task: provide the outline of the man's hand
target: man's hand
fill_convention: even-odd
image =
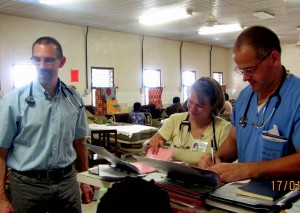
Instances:
[[[84,203],[86,204],[91,202],[94,196],[94,193],[91,187],[90,186],[90,185],[83,183],[81,183],[80,188],[81,186],[82,194],[83,195],[85,199],[84,198]]]
[[[15,212],[14,209],[11,204],[8,200],[3,198],[4,199],[0,198],[0,213],[13,213]]]

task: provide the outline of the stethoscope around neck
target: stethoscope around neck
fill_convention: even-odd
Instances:
[[[61,84],[61,90],[63,94],[67,99],[72,106],[77,110],[77,107],[72,102],[69,97],[66,93],[65,90],[67,90],[74,98],[78,104],[79,108],[82,108],[83,106],[78,99],[70,89],[71,88],[69,88],[61,81],[60,80]],[[33,106],[35,104],[35,100],[33,96],[33,81],[32,83],[31,81],[30,86],[29,96],[25,98],[25,100],[29,106]]]
[[[190,146],[186,146],[187,141],[189,134],[191,130],[191,125],[189,120],[189,116],[191,116],[188,114],[185,120],[181,121],[181,122],[179,126],[179,146],[178,146],[174,144],[175,149],[176,148],[183,149],[190,149]],[[215,124],[214,115],[211,115],[212,119],[213,129],[213,142],[212,146],[213,146],[216,151],[217,149],[217,147],[215,133]],[[182,140],[182,133],[185,125],[186,127],[187,125],[187,132],[183,141]]]
[[[283,78],[279,86],[276,90],[268,99],[263,109],[263,111],[257,123],[258,124],[252,123],[251,125],[255,127],[255,128],[262,129],[269,121],[272,117],[279,106],[281,102],[281,97],[279,93],[284,81],[286,77],[286,71],[284,67],[283,66],[283,71],[284,73]],[[248,122],[247,114],[250,107],[251,101],[253,97],[254,93],[253,90],[248,101],[245,111],[243,115],[244,116],[239,119],[239,124],[244,128],[247,126]],[[270,102],[273,97],[277,97],[277,100],[273,109],[270,115],[265,122],[263,122],[264,116],[265,118],[266,111]]]

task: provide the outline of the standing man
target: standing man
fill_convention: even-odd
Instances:
[[[26,86],[12,91],[1,100],[0,109],[0,213],[14,212],[18,213],[65,212],[81,212],[80,191],[76,176],[76,168],[79,172],[88,170],[87,156],[88,152],[83,143],[88,132],[88,127],[82,100],[78,92],[66,86],[58,77],[58,70],[64,66],[66,59],[63,55],[61,45],[52,37],[41,37],[32,45],[32,61],[37,70],[37,80]],[[5,194],[5,177],[6,165],[11,168],[10,188],[11,202]],[[80,187],[88,203],[93,194],[89,185],[81,183]]]
[[[246,179],[260,177],[273,179],[278,178],[299,178],[300,172],[300,79],[292,74],[288,74],[281,62],[281,51],[280,42],[277,35],[269,29],[261,26],[254,26],[246,29],[238,36],[233,49],[233,58],[236,64],[235,71],[243,76],[243,81],[248,81],[250,85],[245,88],[240,94],[236,102],[231,119],[233,126],[228,137],[215,154],[215,165],[213,165],[210,155],[202,156],[199,165],[202,168],[208,168],[213,170],[219,174],[224,182],[229,182]],[[238,158],[238,163],[228,163],[234,161]]]

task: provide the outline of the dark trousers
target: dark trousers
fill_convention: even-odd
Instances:
[[[11,175],[10,186],[10,191],[11,201],[16,213],[81,213],[81,205],[79,185],[77,181],[76,174],[77,174],[76,170],[72,167],[68,172],[61,174],[52,173],[55,175],[50,175],[42,173],[40,174],[35,172],[31,174],[30,172],[25,174],[21,172],[12,171]]]

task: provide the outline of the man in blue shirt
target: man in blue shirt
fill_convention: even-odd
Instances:
[[[32,46],[32,61],[37,70],[37,80],[19,89],[13,90],[2,99],[0,105],[0,212],[81,212],[80,192],[76,176],[76,168],[79,172],[88,170],[87,149],[83,143],[89,132],[82,99],[77,91],[66,86],[58,77],[58,70],[64,66],[66,59],[63,55],[61,46],[53,37],[41,37]],[[9,201],[5,193],[4,181],[5,177],[6,165],[11,168],[10,187],[11,200]],[[80,187],[88,203],[93,194],[89,185],[81,183]]]
[[[233,126],[227,140],[223,143],[215,154],[215,165],[212,163],[211,156],[207,155],[202,157],[199,163],[199,167],[211,169],[218,173],[224,182],[229,182],[246,179],[262,177],[271,179],[280,178],[298,179],[300,174],[300,79],[294,75],[287,72],[281,63],[281,51],[280,42],[277,35],[269,29],[261,26],[254,26],[246,29],[238,36],[233,49],[233,58],[236,64],[235,71],[243,76],[243,81],[249,81],[249,85],[241,92],[235,104],[231,119]],[[228,163],[234,161],[238,158],[238,163]]]

